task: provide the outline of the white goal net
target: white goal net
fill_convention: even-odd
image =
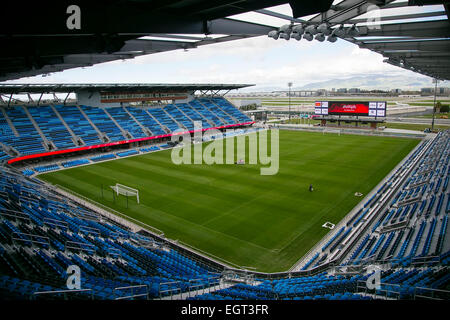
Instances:
[[[120,184],[116,183],[116,185],[112,186],[110,186],[116,193],[118,197],[119,194],[127,196],[136,196],[138,205],[139,203],[139,190],[133,188]]]
[[[323,136],[324,135],[327,133],[331,133],[338,134],[340,137],[341,133],[341,129],[340,129],[324,128],[322,132],[323,132]]]

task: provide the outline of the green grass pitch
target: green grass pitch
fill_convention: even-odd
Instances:
[[[167,150],[40,175],[41,179],[65,187],[163,231],[168,238],[177,239],[212,255],[241,266],[252,267],[264,272],[286,271],[329,231],[321,226],[326,222],[338,223],[361,199],[354,196],[355,192],[369,193],[420,141],[412,139],[314,133],[308,132],[280,131],[280,167],[277,175],[267,176],[260,175],[260,165],[176,165],[171,162],[171,151]],[[114,203],[110,186],[117,183],[139,189],[141,204],[137,204],[134,198],[129,200],[129,209],[122,195]],[[308,189],[311,182],[316,190],[311,193]],[[103,199],[100,191],[104,184]]]

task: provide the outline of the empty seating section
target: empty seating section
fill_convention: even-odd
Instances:
[[[165,126],[172,132],[176,131],[176,130],[180,129],[180,128],[174,120],[170,118],[170,116],[161,108],[148,108],[147,111],[155,118],[164,126]]]
[[[145,127],[151,131],[153,135],[161,135],[166,133],[156,121],[150,116],[147,113],[144,109],[139,108],[127,107],[127,110]]]
[[[190,104],[184,103],[180,103],[182,104],[177,104],[178,109],[180,110],[193,121],[197,121],[202,123],[202,128],[209,128],[213,126],[206,120],[206,118],[196,111],[195,110]]]
[[[55,164],[50,164],[52,165],[46,165],[42,166],[34,167],[34,170],[39,173],[44,173],[46,172],[60,169],[60,167],[59,166]]]
[[[38,183],[27,180],[11,171],[0,169],[0,206],[1,212],[12,212],[8,215],[0,214],[0,268],[2,276],[0,280],[0,297],[29,299],[36,291],[66,290],[66,270],[69,265],[76,264],[81,268],[83,274],[81,286],[88,291],[74,294],[74,298],[85,299],[92,297],[96,299],[111,299],[131,295],[130,290],[121,290],[116,288],[137,285],[146,285],[146,293],[148,297],[153,298],[170,294],[172,290],[185,291],[189,289],[191,279],[197,279],[206,286],[215,270],[192,260],[171,249],[167,248],[152,238],[134,233],[112,221],[104,218],[100,219],[99,215],[68,200],[43,190]],[[57,299],[57,295],[47,297]]]
[[[194,110],[203,115],[203,117],[210,121],[211,121],[214,126],[219,126],[226,125],[224,124],[226,123],[219,119],[220,118],[208,109],[197,99],[198,100],[193,100],[188,103],[193,109]]]
[[[139,151],[135,150],[128,150],[130,151],[126,151],[117,153],[115,154],[120,157],[124,157],[132,155],[135,155],[139,153]]]
[[[34,171],[29,169],[26,169],[22,171],[23,174],[27,176],[30,176],[34,174],[35,173]]]
[[[101,155],[90,158],[90,160],[95,162],[107,160],[114,159],[117,157],[113,154],[107,154],[105,155]]]
[[[86,145],[94,145],[102,143],[97,132],[79,110],[76,106],[68,106],[56,105],[55,107],[58,112],[64,120],[74,133],[76,135],[81,138]]]
[[[75,147],[72,137],[67,129],[61,121],[57,116],[50,106],[41,106],[39,107],[27,107],[29,112],[40,128],[47,139],[53,142],[57,149],[67,149]]]
[[[174,104],[170,104],[163,108],[168,113],[179,123],[189,130],[193,130],[194,127],[192,121],[187,118]]]
[[[156,146],[150,146],[152,147],[142,148],[141,147],[140,151],[145,153],[150,152],[156,151],[160,150],[160,148]]]
[[[14,139],[15,136],[7,121],[4,117],[2,113],[0,113],[0,132],[2,136],[2,139]]]
[[[18,105],[18,107],[5,108],[5,112],[18,132],[19,136],[17,138],[9,133],[5,136],[1,135],[1,142],[7,145],[12,147],[16,150],[23,155],[45,152],[48,150],[44,146],[43,141],[41,137],[35,128],[22,107]],[[3,118],[3,114],[0,114],[0,117]]]
[[[170,104],[163,107],[109,107],[105,109],[87,106],[80,106],[88,118],[75,106],[54,105],[54,107],[60,118],[51,106],[26,107],[46,139],[50,142],[48,146],[44,145],[42,138],[21,105],[3,109],[15,127],[20,136],[16,137],[3,114],[0,111],[0,129],[2,133],[0,142],[15,149],[21,155],[33,154],[52,151],[53,146],[58,150],[69,149],[82,146],[92,146],[107,142],[114,142],[129,139],[126,133],[131,134],[131,138],[143,138],[150,135],[155,136],[172,132],[180,128],[194,130],[194,121],[201,121],[203,128],[248,122],[250,119],[223,98],[204,98],[192,100],[188,103]],[[0,161],[11,158],[6,151],[0,145]],[[90,124],[92,123],[97,127],[98,131]],[[105,135],[107,140],[102,141]],[[65,124],[61,121],[60,117],[64,120]],[[121,127],[119,128],[114,121]],[[167,132],[163,127],[167,128]]]
[[[11,157],[8,154],[1,150],[0,151],[0,163],[5,160],[9,159]]]
[[[80,106],[83,110],[90,119],[101,132],[106,134],[109,137],[110,141],[121,141],[125,139],[121,131],[116,125],[101,108],[96,108],[88,106]]]
[[[2,113],[0,113],[0,136],[1,134],[0,142],[12,141],[14,140],[15,136],[12,130],[4,117]],[[5,160],[9,159],[11,157],[4,151],[3,151],[1,145],[0,147],[0,163]]]
[[[246,115],[238,110],[229,102],[226,99],[222,98],[211,98],[211,101],[215,103],[217,105],[224,111],[228,114],[232,116],[242,123],[251,121],[251,119]]]
[[[344,220],[346,227],[361,228],[364,232],[356,233],[351,237],[346,237],[345,226],[337,227],[323,243],[320,247],[311,253],[309,260],[305,260],[302,269],[307,270],[324,264],[336,258],[339,250],[343,250],[351,243],[351,248],[341,257],[342,265],[367,265],[379,263],[388,263],[392,265],[405,267],[418,264],[437,265],[442,262],[450,247],[447,234],[448,222],[449,193],[447,189],[450,170],[449,160],[450,150],[450,130],[438,133],[434,138],[424,141],[417,148],[381,187],[348,219]],[[386,204],[375,214],[380,200],[384,200]],[[392,192],[392,200],[386,201],[388,191]],[[396,183],[399,188],[392,188]],[[357,239],[354,244],[351,239]]]
[[[213,102],[210,99],[206,98],[201,98],[197,100],[199,100],[201,104],[202,104],[209,110],[225,121],[224,124],[232,124],[237,122],[231,118],[229,114],[225,112]]]
[[[136,123],[122,107],[114,107],[110,108],[106,108],[106,109],[111,116],[116,120],[123,129],[127,131],[135,138],[141,138],[147,136],[139,125],[140,124]]]
[[[66,168],[90,163],[88,159],[76,159],[78,160],[67,161],[62,163],[63,167]]]
[[[420,294],[420,286],[435,289],[445,287],[441,284],[449,282],[448,266],[443,268],[428,268],[394,269],[381,272],[381,289],[367,290],[365,283],[370,274],[349,276],[339,275],[330,275],[324,272],[314,276],[297,277],[272,280],[256,279],[259,283],[254,285],[244,284],[238,284],[228,288],[219,290],[191,298],[189,300],[272,300],[276,299],[283,300],[370,300],[382,297],[412,299],[415,293]]]

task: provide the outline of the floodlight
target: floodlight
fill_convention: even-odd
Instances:
[[[333,35],[329,35],[327,38],[327,42],[328,41],[332,43],[336,42],[337,41],[337,37]]]
[[[285,40],[289,40],[290,38],[290,33],[287,33],[281,32],[279,36],[281,37],[279,38],[284,38]]]
[[[345,36],[345,30],[342,24],[340,27],[333,29],[332,33],[331,34],[332,36],[341,37],[341,38]]]
[[[315,37],[315,39],[319,41],[319,42],[323,42],[325,39],[325,37],[323,33],[318,33]]]
[[[353,25],[351,28],[347,29],[347,35],[351,37],[355,37],[359,35],[360,34],[359,30],[356,25]]]
[[[325,35],[330,35],[332,31],[327,23],[323,23],[321,24],[317,27],[317,31],[320,33],[324,34]]]
[[[284,25],[279,28],[279,32],[285,33],[289,33],[290,34],[292,30],[292,25],[288,24]]]
[[[297,33],[301,35],[305,32],[305,30],[302,24],[298,25],[297,25],[292,28],[292,32],[294,33]]]
[[[276,40],[279,38],[279,32],[275,30],[273,30],[268,33],[268,37],[272,38]]]
[[[305,31],[305,35],[304,33],[303,38],[309,41],[312,41],[314,37],[311,33],[306,33]]]
[[[314,35],[318,33],[317,29],[315,25],[311,25],[305,28],[305,33],[311,33],[309,34]]]
[[[302,34],[296,33],[293,32],[291,35],[292,38],[297,40],[298,41],[302,39]]]

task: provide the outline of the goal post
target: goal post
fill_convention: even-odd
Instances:
[[[115,191],[118,197],[119,194],[127,196],[136,196],[138,205],[140,203],[139,198],[139,190],[133,188],[117,183],[113,186],[109,186]]]
[[[334,133],[338,135],[339,137],[341,134],[341,129],[328,128],[324,128],[322,131],[323,135],[325,135],[325,133]]]

